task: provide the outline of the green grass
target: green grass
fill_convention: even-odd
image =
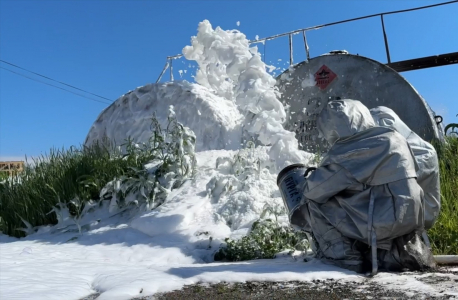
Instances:
[[[439,218],[434,227],[429,230],[429,234],[431,241],[434,254],[450,255],[454,255],[458,254],[458,138],[454,137],[447,137],[447,144],[435,144],[438,153],[440,166],[441,194],[441,210]]]
[[[0,185],[0,229],[3,233],[17,237],[24,236],[23,232],[17,229],[25,227],[21,219],[27,220],[32,226],[55,224],[57,220],[55,214],[48,214],[59,201],[66,203],[76,197],[84,201],[91,200],[98,200],[100,191],[104,185],[114,178],[118,177],[131,172],[130,167],[140,167],[149,160],[147,156],[134,159],[134,155],[122,156],[112,148],[96,144],[91,147],[83,147],[79,149],[75,147],[65,150],[52,149],[48,155],[37,158],[20,173]]]
[[[7,179],[9,176],[10,175],[6,172],[0,172],[0,182]]]
[[[139,204],[151,210],[162,203],[168,191],[179,186],[188,178],[193,177],[196,162],[194,154],[195,136],[189,129],[184,127],[171,114],[167,128],[163,130],[154,115],[152,119],[152,135],[148,142],[138,145],[129,140],[125,144],[122,151],[106,142],[88,147],[72,147],[67,150],[52,149],[49,154],[38,158],[26,165],[24,171],[0,183],[0,231],[11,236],[21,237],[26,234],[20,229],[26,227],[25,220],[33,227],[57,223],[56,213],[49,213],[62,202],[69,210],[70,215],[75,219],[79,219],[90,201],[91,206],[104,200],[110,200],[116,192],[118,209],[126,206],[125,199],[130,192],[135,197],[139,192],[143,198],[139,197],[133,204]],[[153,171],[145,169],[145,164],[153,161],[157,164]],[[113,181],[120,183],[121,189],[113,188]],[[167,179],[161,178],[167,173]]]

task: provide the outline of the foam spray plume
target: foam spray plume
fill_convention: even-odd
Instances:
[[[276,86],[276,80],[266,70],[266,65],[262,60],[257,47],[250,47],[249,42],[245,35],[237,30],[224,30],[219,27],[213,29],[208,19],[199,23],[197,36],[191,37],[191,45],[184,48],[183,53],[186,59],[196,61],[199,67],[195,77],[197,83],[209,89],[227,101],[233,101],[245,117],[243,125],[244,130],[248,136],[263,145],[270,146],[269,155],[271,159],[275,161],[277,171],[293,163],[305,162],[310,158],[310,154],[298,149],[298,142],[294,133],[284,129],[283,124],[286,120],[285,108],[279,100],[280,94]]]

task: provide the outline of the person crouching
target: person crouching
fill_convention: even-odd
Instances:
[[[405,138],[395,130],[376,126],[367,107],[357,100],[345,99],[330,101],[317,117],[317,128],[321,136],[327,140],[331,147],[316,170],[310,174],[300,188],[303,196],[300,209],[315,243],[316,258],[357,272],[371,271],[375,273],[380,269],[395,271],[427,269],[434,267],[434,261],[430,250],[423,242],[420,237],[424,230],[424,194],[417,182],[414,157]]]

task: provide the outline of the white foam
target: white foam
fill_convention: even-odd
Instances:
[[[264,145],[272,145],[269,155],[276,163],[277,171],[292,163],[305,162],[311,157],[304,152],[299,150],[295,134],[284,129],[282,124],[286,121],[286,112],[279,99],[280,95],[276,86],[276,81],[267,70],[268,66],[263,62],[257,48],[249,46],[249,42],[244,34],[236,30],[222,30],[219,26],[214,30],[208,20],[199,23],[197,36],[192,37],[190,46],[186,46],[183,50],[184,56],[189,60],[195,60],[199,67],[195,78],[196,82],[213,91],[220,96],[235,102],[245,118],[243,125],[244,131]]]
[[[135,143],[147,142],[151,134],[151,118],[154,112],[163,129],[167,124],[168,108],[172,105],[180,123],[194,131],[197,137],[196,151],[216,149],[235,149],[240,148],[242,116],[234,103],[215,95],[202,86],[184,81],[172,82],[146,85],[124,95],[102,112],[92,126],[86,139],[85,145],[89,145],[106,137],[113,141],[118,145],[124,143],[127,138],[131,137]]]

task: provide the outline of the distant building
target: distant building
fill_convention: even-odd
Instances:
[[[2,161],[4,162],[0,162],[0,173],[8,173],[10,176],[16,173],[23,171],[24,167],[24,161]]]

